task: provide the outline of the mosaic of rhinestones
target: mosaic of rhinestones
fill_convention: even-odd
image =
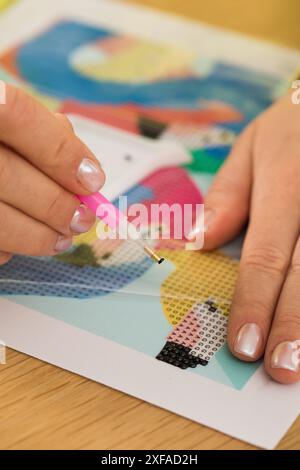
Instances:
[[[213,300],[207,300],[206,302],[195,305],[193,309],[183,318],[167,337],[167,341],[161,352],[157,355],[157,359],[181,368],[185,369],[189,367],[193,368],[199,365],[206,366],[215,353],[223,346],[226,340],[226,334],[227,318],[222,311]]]

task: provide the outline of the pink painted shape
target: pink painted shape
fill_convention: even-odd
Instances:
[[[193,214],[191,226],[186,228],[187,233],[191,229],[195,222],[196,214],[196,204],[200,204],[204,202],[204,199],[199,189],[190,177],[185,169],[180,167],[169,167],[154,172],[148,177],[141,181],[140,185],[149,188],[153,194],[153,199],[144,201],[143,202],[150,212],[150,205],[165,203],[171,205],[175,203],[179,204],[182,208],[186,204],[192,204],[192,214]],[[171,213],[170,221],[171,225],[171,238],[174,238],[174,218]],[[151,224],[159,224],[161,220],[151,220]],[[184,226],[183,220],[182,223],[181,229],[183,233]],[[164,245],[167,241],[163,241]]]
[[[181,321],[172,331],[168,336],[166,340],[180,344],[191,349],[197,345],[201,337],[201,323],[197,315],[192,311],[185,315],[185,317]]]
[[[106,53],[111,55],[114,54],[119,53],[127,49],[138,42],[135,39],[126,37],[120,37],[116,36],[118,37],[113,37],[105,39],[102,39],[96,42],[96,47],[98,47]]]
[[[66,113],[84,116],[94,120],[135,134],[139,134],[139,130],[137,124],[137,117],[129,105],[100,105],[90,104],[88,105],[73,101],[65,101],[59,109],[60,112],[66,114]]]

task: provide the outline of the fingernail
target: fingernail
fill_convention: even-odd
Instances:
[[[81,163],[78,169],[77,173],[77,177],[80,183],[84,186],[86,190],[93,192],[97,192],[102,186],[104,181],[104,177],[100,165],[88,158],[84,158]]]
[[[95,222],[95,217],[93,213],[89,208],[82,204],[76,210],[71,221],[70,226],[71,231],[77,233],[83,233],[88,231],[91,229]]]
[[[271,359],[271,368],[278,368],[288,370],[294,372],[299,372],[300,368],[300,340],[292,342],[288,341],[280,343],[273,352]]]
[[[196,220],[195,225],[189,234],[189,239],[192,239],[197,237],[200,233],[207,232],[209,228],[214,217],[214,211],[210,209],[208,209],[204,211],[204,219],[203,216],[200,220]]]
[[[207,232],[209,229],[212,223],[215,216],[215,215],[214,211],[210,209],[206,209],[204,213],[204,232]]]
[[[69,249],[72,245],[72,238],[61,235],[58,238],[57,242],[54,249],[57,253],[63,252]]]
[[[6,88],[5,81],[4,83],[1,79],[0,81],[0,105],[2,105],[6,104]]]
[[[239,331],[234,344],[234,351],[238,353],[248,357],[255,358],[257,354],[262,343],[262,337],[263,337],[261,329],[259,326],[253,323],[248,323],[243,326]]]

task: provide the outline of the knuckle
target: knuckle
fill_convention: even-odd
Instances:
[[[62,162],[69,165],[71,157],[76,154],[74,146],[74,139],[70,133],[65,130],[60,134],[60,137],[58,138],[53,151],[53,156],[52,161],[49,162],[51,166],[59,166]]]
[[[73,124],[72,124],[70,120],[65,114],[56,112],[58,113],[55,113],[56,118],[60,119],[63,124],[69,131],[74,132]]]
[[[75,199],[68,195],[68,194],[64,189],[59,187],[56,192],[54,196],[51,200],[46,208],[44,216],[46,221],[52,225],[58,230],[64,232],[69,230],[69,226],[77,204]]]
[[[5,210],[5,206],[4,203],[0,202],[0,230],[1,238],[3,237],[4,240],[8,238],[9,236],[9,229],[8,231],[9,223],[7,210]]]
[[[57,237],[56,234],[49,229],[49,231],[45,226],[45,229],[41,231],[37,237],[36,238],[34,243],[34,247],[31,254],[33,256],[46,256],[52,253],[53,253],[55,242]]]
[[[4,193],[7,185],[9,181],[8,168],[8,164],[7,157],[4,152],[2,152],[0,151],[1,152],[0,157],[0,184],[1,192]]]
[[[278,277],[284,276],[289,264],[289,260],[285,253],[284,253],[278,248],[270,245],[263,248],[258,248],[244,255],[243,264],[244,268],[256,271],[259,273],[264,273]]]

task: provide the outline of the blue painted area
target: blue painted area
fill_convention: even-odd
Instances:
[[[231,146],[218,146],[216,147],[209,147],[204,149],[204,152],[209,156],[215,158],[219,160],[224,160],[228,155],[231,149]]]
[[[171,326],[166,319],[160,301],[160,291],[161,285],[173,270],[173,266],[170,262],[163,270],[158,269],[152,262],[151,267],[139,280],[133,281],[129,287],[122,289],[117,293],[111,293],[104,297],[83,299],[82,300],[66,298],[31,296],[14,296],[8,298],[15,302],[92,333],[101,336],[138,351],[155,357],[163,346],[165,339],[171,330]],[[151,285],[151,291],[148,296],[141,287]]]
[[[80,299],[101,296],[105,295],[110,292],[119,290],[144,274],[152,266],[152,262],[147,256],[143,257],[139,263],[119,264],[105,268],[88,266],[82,267],[64,263],[53,258],[47,257],[38,258],[34,257],[15,256],[10,262],[0,268],[0,295],[32,295],[65,297],[78,298]],[[144,201],[148,199],[153,199],[154,195],[150,188],[145,187],[141,185],[135,185],[126,195],[128,198],[128,205]]]
[[[0,268],[0,295],[31,295],[67,297],[80,299],[101,296],[113,291],[118,290],[139,277],[149,269],[153,262],[146,256],[138,263],[134,262],[107,267],[92,267],[90,266],[80,267],[64,263],[53,258],[40,258],[19,256],[15,256],[10,262]]]
[[[226,344],[222,349],[217,352],[215,356],[215,360],[219,363],[222,369],[233,385],[236,389],[241,390],[249,380],[255,372],[261,365],[261,360],[253,363],[248,362],[248,363],[243,362],[234,357],[230,352]]]
[[[138,184],[132,188],[125,194],[127,198],[127,203],[128,207],[132,204],[134,204],[147,201],[148,200],[153,200],[155,196],[151,188]],[[112,202],[116,205],[118,205],[118,198]]]
[[[194,369],[187,369],[193,373],[205,377],[232,388],[234,385],[232,380],[230,380],[230,376],[227,375],[226,372],[219,363],[214,356],[209,362],[208,366],[198,366]]]
[[[214,175],[206,173],[197,172],[191,171],[189,171],[189,176],[198,187],[201,188],[201,192],[204,197],[207,193],[213,181],[214,177]]]
[[[17,55],[17,63],[22,77],[41,91],[62,99],[74,99],[88,103],[104,103],[119,104],[133,102],[144,106],[175,107],[182,107],[188,109],[199,108],[199,100],[218,100],[233,105],[243,113],[247,122],[268,106],[272,100],[273,90],[279,83],[273,77],[266,75],[253,73],[249,70],[221,63],[215,64],[210,75],[202,77],[190,77],[179,79],[168,79],[155,81],[144,84],[116,83],[109,81],[99,81],[78,73],[70,64],[69,57],[78,48],[98,40],[117,35],[106,30],[70,21],[62,21],[40,35],[30,40],[19,48]]]
[[[260,361],[253,363],[247,363],[240,361],[233,356],[226,345],[220,349],[212,359],[207,366],[203,367],[200,366],[192,370],[193,373],[200,375],[228,386],[233,387],[237,390],[242,390],[243,388],[259,367],[261,366],[262,362]]]
[[[222,128],[229,130],[233,132],[237,135],[240,134],[245,127],[245,122],[243,121],[239,121],[237,122],[228,122],[222,123]],[[219,127],[219,122],[218,125]]]

